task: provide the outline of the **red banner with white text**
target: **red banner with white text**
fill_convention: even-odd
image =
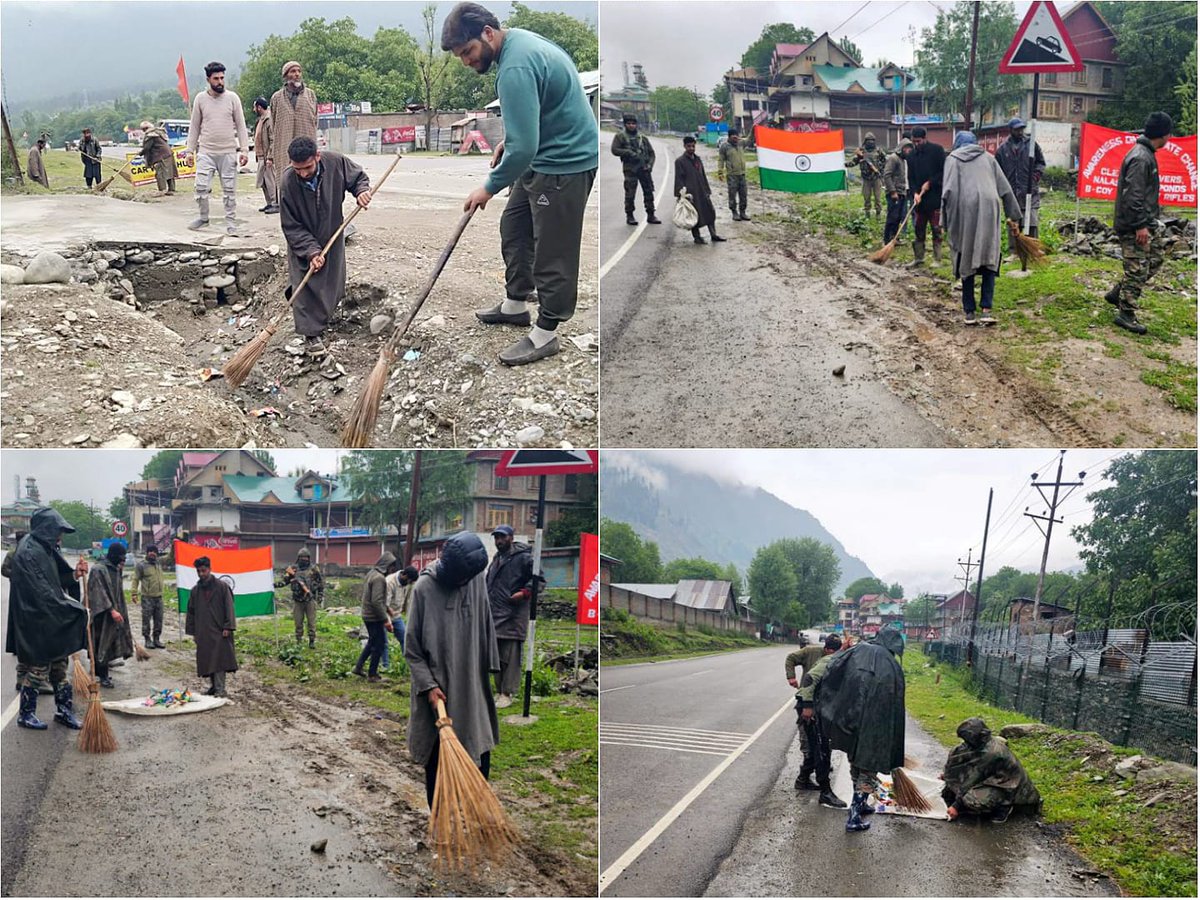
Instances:
[[[1085,122],[1082,126],[1080,142],[1080,158],[1077,187],[1078,197],[1115,201],[1117,183],[1122,162],[1138,138],[1137,134],[1109,129]],[[1156,153],[1160,184],[1160,201],[1162,205],[1195,207],[1197,203],[1197,135],[1171,138],[1165,146]]]
[[[599,620],[599,538],[596,534],[581,533],[577,617],[577,623],[581,625],[598,626]]]

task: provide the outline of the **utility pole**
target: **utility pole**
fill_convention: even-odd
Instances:
[[[0,106],[0,122],[2,122],[3,134],[6,152],[18,185],[24,185],[24,180],[18,156],[15,149],[7,116],[3,106]]]
[[[1031,483],[1049,505],[1048,515],[1037,515],[1029,512],[1027,506],[1024,515],[1033,520],[1045,538],[1042,557],[1034,599],[1029,657],[1032,657],[1032,645],[1039,619],[1039,609],[1043,590],[1053,525],[1063,521],[1055,518],[1061,502],[1066,500],[1075,489],[1082,485],[1087,472],[1081,471],[1077,482],[1062,482],[1063,467],[1066,450],[1061,450],[1056,477],[1053,482],[1038,482],[1038,473],[1031,474]],[[1052,488],[1051,498],[1047,499],[1044,488]],[[1066,492],[1060,494],[1061,488],[1067,488]]]
[[[973,607],[971,628],[968,647],[968,665],[974,665],[975,640],[979,609],[982,602],[982,583],[987,542],[990,524],[990,517],[994,490],[989,488],[989,496],[987,510],[985,518],[985,528],[980,559],[978,564],[976,597]]]
[[[965,617],[965,607],[966,599],[965,595],[969,593],[969,586],[971,579],[972,570],[978,568],[980,564],[976,562],[972,563],[973,548],[969,548],[968,558],[965,563],[961,558],[957,561],[957,565],[962,569],[964,574],[955,579],[963,583],[963,597],[960,609],[959,623],[960,629]]]
[[[411,565],[416,537],[417,502],[420,486],[420,475],[422,455],[422,450],[414,450],[413,466],[411,475],[410,498],[407,523],[407,532],[403,557],[405,566]]]
[[[973,3],[973,13],[969,62],[967,81],[965,107],[965,130],[973,130],[974,125],[973,120],[974,85],[979,18],[981,4],[978,0]]]

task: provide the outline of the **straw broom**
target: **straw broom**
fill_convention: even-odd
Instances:
[[[920,202],[924,192],[920,192],[915,197],[892,240],[887,243],[880,249],[871,254],[868,258],[871,262],[882,265],[888,261],[896,248],[901,234],[913,211]]]
[[[1010,245],[1020,261],[1024,270],[1031,264],[1035,266],[1045,265],[1047,253],[1045,246],[1040,240],[1029,235],[1022,233],[1017,223],[1012,220],[1007,220],[1010,234]]]
[[[80,733],[78,745],[80,750],[87,753],[105,753],[114,752],[117,748],[117,741],[100,700],[100,689],[98,680],[95,675],[95,653],[91,626],[90,605],[87,592],[87,572],[83,579],[83,594],[88,615],[88,625],[87,630],[90,673],[90,678],[87,688],[88,709]]]
[[[95,188],[96,192],[104,192],[109,186],[114,179],[115,175],[110,175],[109,177],[98,184]],[[125,169],[131,164],[131,160],[125,163],[115,174],[119,175],[125,180],[132,184],[132,176],[125,172]]]
[[[91,681],[87,671],[83,666],[80,660],[80,654],[76,653],[72,655],[73,665],[71,675],[74,693],[82,698],[86,697]]]
[[[435,790],[428,829],[429,835],[443,870],[450,868],[462,871],[465,863],[473,868],[482,861],[500,861],[518,844],[519,834],[505,814],[489,784],[454,732],[443,701],[438,700],[437,706],[440,747]]]
[[[418,298],[411,307],[404,321],[394,329],[393,333],[381,349],[377,360],[357,398],[341,435],[341,445],[346,448],[363,448],[369,446],[375,427],[382,396],[387,383],[391,367],[395,360],[399,342],[427,299],[474,212],[474,208],[463,215]]]
[[[928,812],[932,809],[931,805],[911,778],[900,766],[892,770],[893,786],[893,794],[897,807],[920,813]]]
[[[222,368],[222,376],[232,387],[237,388],[243,383],[262,356],[271,338],[275,333],[282,319],[282,312],[272,316],[267,325],[250,341],[241,348]],[[364,207],[356,206],[337,229],[321,251],[321,257],[326,256],[338,238]],[[293,302],[302,292],[314,273],[310,267],[297,289],[285,294],[285,298]],[[379,190],[402,157],[397,153],[392,162],[372,191],[372,197]]]

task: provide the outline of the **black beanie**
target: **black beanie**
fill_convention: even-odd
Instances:
[[[1143,133],[1147,138],[1152,139],[1170,136],[1174,126],[1173,120],[1167,113],[1159,111],[1151,113],[1146,120]]]

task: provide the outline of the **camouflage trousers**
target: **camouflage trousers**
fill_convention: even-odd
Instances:
[[[980,815],[993,812],[1005,806],[1012,806],[1012,792],[993,787],[983,786],[978,786],[968,790],[956,799],[956,803],[963,812]]]
[[[728,204],[732,212],[744,215],[746,212],[748,196],[747,187],[747,179],[745,174],[738,175],[728,174],[727,181]]]
[[[879,215],[883,204],[883,183],[881,178],[864,178],[862,182],[862,192],[864,207],[864,214],[869,216],[872,198],[874,202],[875,215]]]
[[[303,636],[305,623],[307,620],[307,629],[310,641],[315,640],[317,611],[317,601],[314,599],[306,601],[293,601],[292,607],[296,641],[300,642]]]
[[[625,171],[624,176],[624,191],[625,211],[627,215],[632,215],[635,209],[637,189],[641,186],[645,208],[648,214],[653,215],[655,210],[654,191],[652,172],[648,169],[642,169],[635,172]]]
[[[62,658],[43,665],[34,665],[19,661],[16,668],[17,682],[20,687],[31,687],[39,690],[48,685],[56,687],[67,680],[68,658]]]
[[[1143,248],[1137,243],[1135,234],[1131,233],[1118,235],[1123,263],[1123,276],[1120,282],[1118,305],[1121,312],[1133,312],[1139,308],[1139,299],[1146,285],[1163,264],[1164,257],[1162,240],[1158,229],[1151,229],[1149,246]]]
[[[854,792],[868,794],[874,793],[878,794],[882,787],[876,773],[859,767],[851,763],[850,772]]]

